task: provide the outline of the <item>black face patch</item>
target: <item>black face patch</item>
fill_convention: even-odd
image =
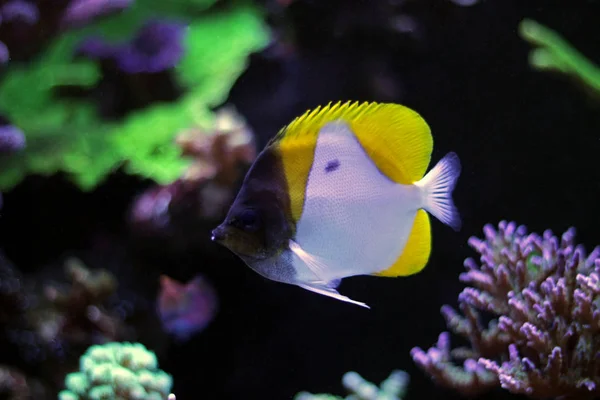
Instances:
[[[328,162],[325,168],[325,172],[327,173],[332,172],[336,170],[340,167],[341,164],[340,164],[339,160],[335,159]]]

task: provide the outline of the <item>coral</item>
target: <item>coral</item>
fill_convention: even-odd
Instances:
[[[20,316],[26,308],[27,301],[27,297],[24,292],[22,284],[23,276],[6,258],[3,254],[0,254],[0,324],[3,325]]]
[[[172,376],[159,369],[156,355],[140,343],[126,343],[112,342],[102,345],[92,345],[80,359],[80,370],[67,375],[65,379],[66,390],[59,392],[59,400],[96,400],[105,399],[144,400],[165,400],[169,396],[172,385]]]
[[[357,372],[348,372],[343,376],[342,381],[343,385],[351,394],[344,398],[338,396],[327,394],[312,394],[305,392],[298,393],[293,400],[402,400],[408,385],[409,379],[408,375],[403,371],[397,370],[392,372],[388,378],[378,387],[374,384],[364,379]]]
[[[8,153],[18,151],[24,149],[26,144],[25,137],[22,131],[18,128],[12,125],[5,125],[0,127],[0,153]]]
[[[184,155],[193,156],[193,162],[182,178],[187,181],[199,183],[208,180],[212,180],[221,185],[230,186],[237,182],[240,176],[239,167],[251,165],[257,154],[254,135],[241,115],[237,112],[233,106],[229,105],[222,108],[216,112],[214,125],[209,128],[196,127],[183,131],[177,136],[176,141],[181,147]]]
[[[0,298],[5,309],[1,315],[9,342],[18,349],[20,356],[29,363],[36,363],[45,360],[68,358],[75,351],[82,351],[93,343],[117,340],[130,340],[136,333],[127,320],[133,315],[125,312],[116,293],[116,278],[106,270],[89,270],[78,259],[70,259],[64,264],[68,281],[63,283],[56,282],[46,282],[41,278],[26,279],[22,284],[23,279],[8,270],[0,275],[6,278],[14,275],[14,279],[5,279]]]
[[[5,0],[0,8],[0,36],[3,40],[0,44],[0,63],[5,63],[26,60],[42,48],[60,32],[88,23],[101,16],[105,16],[120,10],[128,6],[132,0],[59,0],[48,2],[29,0]]]
[[[1,7],[0,12],[4,21],[20,21],[32,26],[34,24],[39,20],[39,11],[35,5],[29,2],[21,0],[13,0],[6,3]]]
[[[81,44],[79,52],[91,58],[103,59],[108,58],[113,58],[120,69],[128,74],[145,73],[154,73],[170,69],[177,65],[184,53],[182,42],[185,34],[185,25],[173,22],[166,22],[158,20],[146,21],[130,42],[116,44],[108,43],[100,37],[90,37]]]
[[[77,259],[70,259],[65,262],[66,281],[55,279],[53,270],[51,279],[43,273],[25,277],[0,253],[0,345],[3,349],[3,363],[8,366],[4,369],[0,368],[0,383],[8,392],[25,391],[30,392],[30,397],[13,397],[44,399],[61,385],[65,374],[74,367],[80,354],[93,344],[115,341],[133,340],[139,335],[132,324],[139,315],[133,304],[129,304],[116,294],[117,285],[116,278],[106,270],[92,270],[87,268]],[[12,359],[19,360],[16,364],[8,361]],[[135,322],[145,322],[139,319]]]
[[[74,27],[83,25],[90,22],[95,18],[109,14],[126,8],[130,6],[133,0],[73,0],[68,6],[63,15],[60,23],[64,26]]]
[[[18,0],[13,0],[3,4],[0,8],[0,25],[7,25],[7,23],[16,24],[20,23],[31,26],[36,24],[39,19],[39,11],[35,5],[29,2]],[[0,42],[0,64],[7,63],[10,59],[10,54],[8,46],[4,42]]]
[[[8,156],[0,159],[0,189],[10,189],[30,173],[46,175],[65,171],[81,189],[92,190],[107,174],[122,166],[125,172],[150,178],[161,184],[172,183],[191,163],[182,157],[180,149],[174,142],[175,134],[195,124],[210,123],[213,117],[211,109],[224,101],[233,83],[245,68],[248,54],[259,50],[267,44],[269,36],[259,11],[250,5],[241,5],[199,14],[210,2],[195,1],[183,2],[156,2],[141,0],[125,11],[82,29],[63,33],[38,57],[26,64],[10,63],[0,87],[0,108],[10,121],[24,131],[28,148],[17,156]],[[123,120],[106,120],[101,118],[90,98],[83,95],[75,98],[57,94],[57,89],[75,87],[87,90],[95,87],[101,81],[102,71],[95,62],[75,57],[76,50],[87,36],[99,34],[108,41],[129,38],[150,18],[160,15],[165,24],[174,19],[187,23],[181,42],[184,53],[171,72],[176,83],[184,89],[183,95],[173,102],[151,104],[145,108],[128,113]],[[151,68],[164,67],[167,60],[160,54],[149,57]],[[136,63],[143,61],[138,56]]]
[[[18,128],[9,124],[0,126],[0,157],[4,156],[8,154],[17,152],[21,151],[25,148],[26,144],[25,136],[22,131]],[[3,199],[0,193],[0,208],[2,208],[3,203]]]
[[[187,283],[183,284],[163,275],[160,279],[161,287],[157,302],[157,309],[163,328],[179,341],[186,341],[193,335],[203,330],[212,320],[217,312],[218,304],[216,291],[208,281],[201,276],[197,276]]]
[[[31,397],[32,393],[30,391],[26,377],[19,371],[13,368],[4,365],[0,365],[0,395],[7,396],[2,398],[7,398],[11,400],[25,400]]]
[[[89,270],[77,259],[69,259],[65,264],[65,272],[70,282],[66,285],[46,284],[43,289],[46,306],[30,312],[30,318],[33,325],[37,327],[38,334],[48,343],[66,342],[73,346],[87,346],[96,340],[107,341],[125,338],[130,334],[117,313],[111,312],[107,306],[111,297],[115,294],[117,287],[116,278],[106,270]]]
[[[575,243],[575,229],[568,229],[559,240],[548,229],[543,235],[527,234],[526,227],[501,221],[497,230],[489,224],[484,229],[485,239],[469,238],[469,245],[480,254],[480,264],[470,258],[465,261],[467,272],[460,275],[460,280],[473,286],[464,289],[458,298],[463,317],[447,305],[441,310],[451,331],[470,341],[471,347],[450,350],[448,333],[441,334],[437,345],[426,352],[417,347],[411,351],[414,361],[439,384],[453,388],[466,395],[476,395],[498,386],[514,393],[524,394],[532,398],[588,399],[600,396],[600,246],[587,257],[582,246]],[[463,369],[453,364],[453,360],[465,360]],[[482,318],[488,314],[492,317],[485,329]]]
[[[519,33],[522,38],[536,47],[529,55],[529,63],[534,69],[559,72],[567,75],[581,82],[590,90],[598,94],[600,93],[600,69],[579,52],[561,36],[554,31],[535,21],[528,19],[524,19],[519,26]]]
[[[199,124],[179,132],[176,141],[182,152],[193,160],[180,179],[171,184],[153,187],[141,195],[135,200],[130,212],[130,222],[137,233],[146,237],[151,236],[170,239],[179,246],[184,247],[202,230],[197,225],[202,221],[217,219],[226,211],[235,193],[236,185],[243,176],[243,172],[252,163],[257,153],[254,135],[242,117],[231,105],[218,109],[212,124]],[[204,241],[209,231],[207,226]]]

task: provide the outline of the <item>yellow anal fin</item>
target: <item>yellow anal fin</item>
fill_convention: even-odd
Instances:
[[[429,259],[431,248],[431,234],[429,216],[424,210],[418,210],[414,222],[412,230],[405,247],[402,253],[392,266],[385,270],[374,274],[375,276],[390,277],[406,276],[415,274],[421,271],[426,265]]]

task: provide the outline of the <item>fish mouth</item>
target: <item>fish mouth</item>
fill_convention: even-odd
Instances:
[[[218,227],[211,231],[211,240],[217,243],[225,245],[225,242],[228,236],[227,232],[226,231],[222,226],[218,226]]]
[[[231,250],[231,251],[235,251],[233,241],[233,236],[228,228],[220,225],[211,232],[211,240]]]

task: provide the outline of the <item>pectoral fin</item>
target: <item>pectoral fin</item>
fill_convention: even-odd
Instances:
[[[327,275],[327,266],[324,261],[320,258],[305,251],[299,244],[292,240],[290,240],[289,243],[290,250],[299,257],[314,274],[321,280],[325,281],[324,277]]]
[[[346,302],[370,309],[370,308],[367,304],[353,300],[346,296],[342,295],[333,288],[329,287],[325,285],[315,284],[298,284],[298,286],[310,291],[327,296]]]

